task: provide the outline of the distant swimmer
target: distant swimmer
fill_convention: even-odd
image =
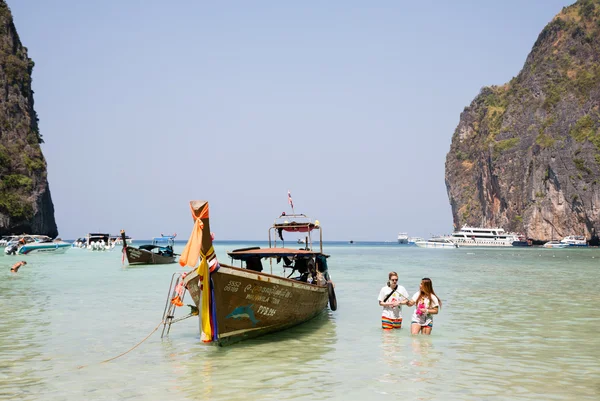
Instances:
[[[21,261],[16,263],[11,267],[11,272],[17,272],[21,266],[23,266],[27,264],[27,262],[25,261]]]

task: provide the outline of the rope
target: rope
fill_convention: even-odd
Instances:
[[[100,364],[109,362],[127,354],[136,348],[148,339],[153,333],[157,331],[161,324],[163,324],[163,321],[161,321],[146,337],[128,350],[114,357],[105,360],[100,362]],[[78,367],[78,369],[82,369],[90,365],[83,365]]]

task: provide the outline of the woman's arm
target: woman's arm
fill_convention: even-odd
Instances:
[[[438,308],[436,305],[435,307],[426,309],[426,312],[429,314],[438,314]]]

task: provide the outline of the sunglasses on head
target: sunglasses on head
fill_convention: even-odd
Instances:
[[[431,279],[429,278],[422,278],[422,281],[431,281]]]

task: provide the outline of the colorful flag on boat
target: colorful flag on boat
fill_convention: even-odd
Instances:
[[[293,202],[290,191],[288,189],[288,201],[292,209],[294,208]]]

